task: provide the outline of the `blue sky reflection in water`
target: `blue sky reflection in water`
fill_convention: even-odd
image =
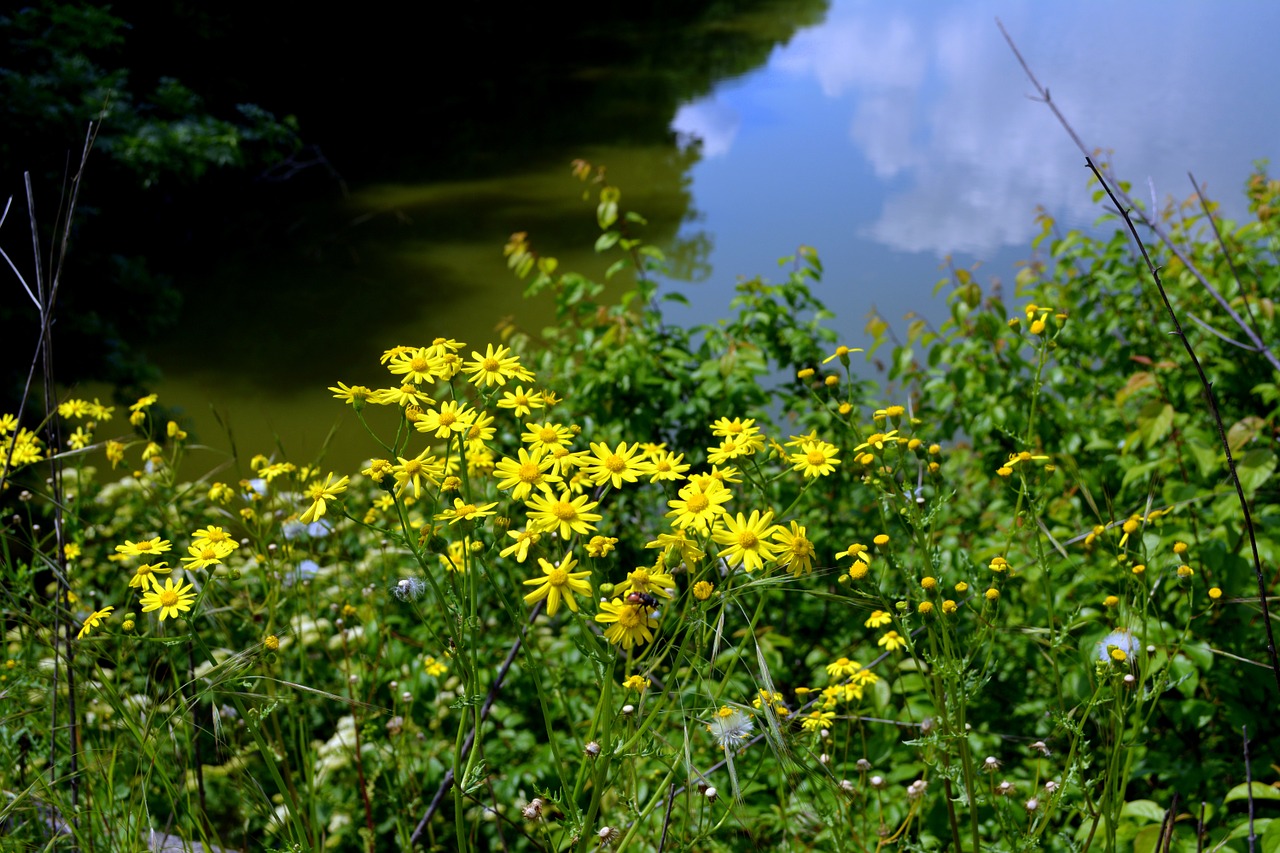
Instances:
[[[857,346],[871,305],[893,322],[912,309],[934,319],[945,315],[942,303],[929,299],[943,255],[952,254],[959,266],[982,260],[979,281],[997,277],[1011,287],[1015,262],[1029,256],[1035,206],[1042,205],[1066,227],[1087,227],[1101,213],[1090,197],[1084,161],[1045,105],[1027,98],[1034,92],[994,23],[999,16],[1040,80],[1088,146],[1112,150],[1112,164],[1140,198],[1149,199],[1148,177],[1159,199],[1190,195],[1190,170],[1231,217],[1244,214],[1242,185],[1257,158],[1280,163],[1280,67],[1274,62],[1273,39],[1280,26],[1280,4],[1256,2],[974,2],[893,4],[836,0],[822,25],[801,31],[760,69],[681,107],[671,126],[682,135],[702,139],[702,159],[690,170],[696,219],[684,231],[706,230],[712,236],[711,279],[697,290],[692,316],[707,320],[721,310],[736,276],[772,273],[775,259],[803,243],[817,247],[828,272],[820,294],[836,312],[843,341]]]
[[[643,146],[581,146],[544,152],[528,167],[447,182],[395,181],[357,188],[350,205],[336,211],[345,240],[310,265],[284,253],[254,267],[227,265],[207,270],[203,311],[221,310],[227,281],[242,282],[233,302],[251,299],[265,318],[296,316],[292,329],[244,334],[240,364],[217,358],[193,365],[185,340],[158,354],[167,378],[159,389],[165,399],[186,408],[204,441],[224,445],[207,407],[231,412],[241,448],[268,449],[278,431],[291,458],[310,458],[337,421],[342,431],[327,464],[348,466],[373,450],[356,423],[322,388],[335,382],[379,384],[378,350],[447,334],[482,346],[499,317],[514,314],[535,330],[550,320],[549,306],[526,303],[504,264],[500,249],[510,232],[528,229],[539,251],[560,257],[562,267],[598,275],[606,265],[591,257],[592,215],[567,174],[574,156],[606,164],[629,204],[650,218],[652,240],[679,232],[686,246],[708,245],[706,279],[672,284],[693,302],[671,314],[679,322],[710,322],[723,315],[739,276],[781,277],[775,261],[805,243],[817,247],[828,272],[817,293],[835,312],[842,342],[863,346],[866,314],[873,305],[900,329],[903,314],[914,310],[936,321],[946,314],[942,297],[931,297],[946,253],[963,267],[982,260],[978,280],[1012,282],[1016,262],[1029,256],[1035,206],[1043,204],[1065,227],[1086,226],[1098,217],[1081,158],[1045,106],[1026,97],[1033,91],[993,22],[998,16],[1088,145],[1112,149],[1117,172],[1144,190],[1149,175],[1159,196],[1188,196],[1190,169],[1231,216],[1243,213],[1242,183],[1259,157],[1280,161],[1279,75],[1269,42],[1280,29],[1280,4],[1245,2],[850,2],[836,0],[821,24],[795,32],[758,70],[716,84],[710,93],[681,106],[670,123],[675,134],[702,139],[700,153],[683,157],[651,140]],[[293,365],[289,388],[262,371],[267,346],[287,352],[270,360]],[[318,330],[324,339],[304,345],[297,337]],[[277,286],[278,281],[305,282],[305,290]],[[302,316],[290,304],[312,307]]]

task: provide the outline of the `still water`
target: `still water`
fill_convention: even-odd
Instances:
[[[230,260],[191,277],[187,310],[199,316],[246,304],[253,310],[233,342],[195,356],[187,340],[160,342],[152,353],[165,372],[162,396],[185,409],[206,444],[227,446],[210,409],[229,416],[241,454],[282,448],[295,462],[314,458],[332,428],[338,427],[325,464],[347,468],[372,452],[353,420],[324,388],[335,382],[386,385],[377,355],[392,344],[422,344],[441,334],[482,345],[506,315],[535,330],[550,320],[549,303],[525,300],[500,251],[511,232],[528,230],[536,247],[568,268],[599,275],[605,265],[589,251],[596,228],[568,165],[577,156],[606,165],[627,206],[650,219],[648,237],[677,259],[680,276],[666,283],[692,299],[676,320],[706,323],[722,314],[738,278],[777,271],[775,260],[804,243],[818,248],[828,272],[817,293],[835,310],[841,341],[856,347],[869,310],[895,321],[911,310],[935,319],[945,312],[931,296],[944,257],[978,269],[979,281],[1011,281],[1018,260],[1027,258],[1038,204],[1068,227],[1088,227],[1101,212],[1091,201],[1083,161],[1046,108],[1028,97],[1032,90],[994,23],[998,16],[1087,145],[1111,151],[1115,170],[1145,198],[1190,195],[1189,170],[1232,217],[1244,213],[1240,187],[1257,159],[1280,157],[1280,74],[1271,45],[1280,27],[1280,4],[1257,2],[866,2],[835,0],[826,11],[760,26],[764,60],[691,93],[669,115],[666,143],[573,142],[460,180],[397,181],[394,176],[356,186],[325,211],[329,236],[304,255],[290,251]],[[760,24],[744,16],[736,35]],[[701,34],[710,46],[724,27]]]

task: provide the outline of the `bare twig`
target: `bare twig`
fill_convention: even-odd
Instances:
[[[1232,276],[1242,296],[1245,309],[1252,324],[1257,323],[1241,278],[1232,259],[1231,254],[1225,242],[1207,201],[1193,174],[1188,171],[1188,177],[1192,184],[1203,211],[1210,224]]]
[[[1280,662],[1277,655],[1267,600],[1266,582],[1263,573],[1249,504],[1238,475],[1234,458],[1212,387],[1173,309],[1163,285],[1157,268],[1151,260],[1127,210],[1121,206],[1109,183],[1091,159],[1086,156],[1086,162],[1118,210],[1146,263],[1173,326],[1173,334],[1181,341],[1188,358],[1194,367],[1212,417],[1215,424],[1241,508],[1245,528],[1251,547],[1266,638],[1267,652],[1278,690],[1280,690]]]
[[[1258,334],[1230,305],[1222,295],[1197,268],[1189,256],[1178,247],[1157,220],[1140,208],[1128,193],[1118,186],[1118,181],[1113,180],[1114,188],[1108,191],[1124,203],[1124,208],[1132,211],[1146,227],[1150,229],[1196,278],[1209,294],[1245,334],[1256,349],[1276,371],[1280,372],[1280,360],[1262,340]],[[997,18],[996,23],[1018,61],[1037,92],[1041,101],[1049,108],[1075,144],[1087,158],[1094,151],[1085,144],[1050,97],[1049,90],[1040,84],[1001,22]]]

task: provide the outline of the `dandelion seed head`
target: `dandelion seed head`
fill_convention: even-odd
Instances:
[[[403,578],[393,585],[390,590],[395,597],[402,601],[416,601],[425,591],[426,587],[425,583],[420,577],[411,577]]]

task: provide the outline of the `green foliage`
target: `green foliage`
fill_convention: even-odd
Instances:
[[[26,425],[0,417],[22,499],[1,536],[7,653],[0,736],[15,761],[0,768],[16,850],[48,844],[42,814],[79,815],[71,831],[80,846],[126,846],[169,819],[185,839],[292,849],[410,848],[423,815],[421,844],[444,849],[592,849],[605,839],[625,849],[779,849],[1157,850],[1176,793],[1170,850],[1247,849],[1249,804],[1265,848],[1279,837],[1271,828],[1277,723],[1251,560],[1214,426],[1134,255],[1122,237],[1057,236],[1043,217],[1045,256],[1026,266],[1010,304],[957,270],[946,324],[911,323],[898,346],[877,318],[865,349],[889,352],[892,396],[854,374],[857,347],[834,346],[815,288],[823,269],[810,249],[784,260],[784,282],[743,282],[724,321],[686,330],[665,321],[661,253],[642,240],[643,219],[585,162],[577,177],[595,181],[596,248],[618,258],[604,284],[563,269],[519,233],[506,246],[512,271],[556,301],[557,325],[539,333],[508,327],[504,346],[472,350],[446,338],[384,352],[388,388],[334,387],[370,430],[370,466],[344,475],[278,459],[226,460],[197,485],[173,473],[194,447],[143,398],[129,419],[148,438],[127,444],[102,404],[66,400],[56,414],[69,448],[57,454]],[[1277,558],[1275,378],[1265,358],[1195,326],[1187,329],[1215,386],[1268,565]],[[1254,221],[1220,224],[1234,267],[1251,273],[1238,285],[1198,211],[1170,208],[1166,218],[1185,253],[1266,340],[1274,340],[1276,184],[1260,172],[1249,185]],[[161,543],[191,599],[160,619],[161,589],[138,566]],[[1224,324],[1217,305],[1171,261],[1166,270],[1179,314]],[[101,483],[90,465],[99,455],[137,468],[120,482]],[[63,494],[49,492],[48,456],[68,466]],[[1248,787],[1238,744],[1247,726],[1254,784]],[[55,703],[78,727],[50,726],[46,708]],[[75,807],[66,786],[73,758],[82,772]],[[393,414],[374,429],[374,406]]]

